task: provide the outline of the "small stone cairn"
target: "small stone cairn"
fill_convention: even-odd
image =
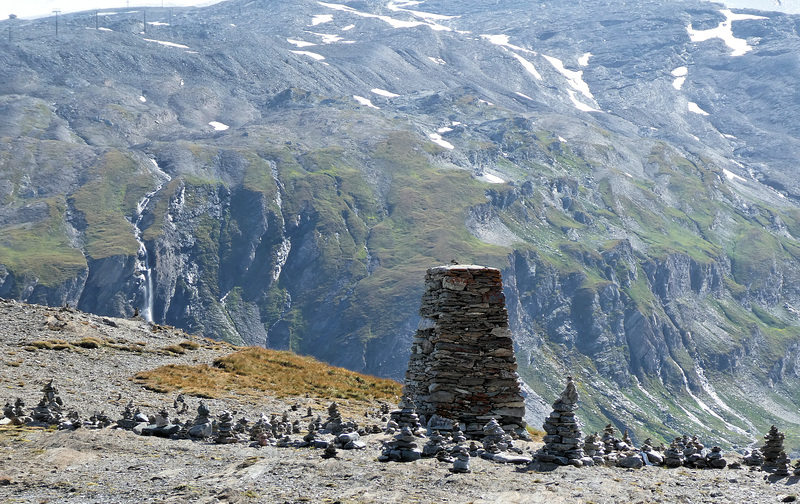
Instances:
[[[410,427],[407,425],[400,428],[400,430],[393,438],[393,439],[385,444],[382,454],[378,457],[378,461],[383,462],[387,462],[391,461],[398,462],[409,462],[421,459],[422,453],[417,444],[417,438],[412,431]]]
[[[765,444],[761,450],[764,459],[762,465],[762,470],[773,471],[778,467],[778,461],[784,451],[784,434],[777,429],[774,425],[772,425],[769,432],[764,436]],[[785,453],[783,455],[785,458]]]
[[[560,396],[553,404],[553,411],[545,420],[543,427],[546,434],[543,438],[545,444],[541,451],[535,456],[538,462],[553,463],[560,465],[574,465],[580,467],[585,464],[580,460],[585,457],[581,446],[581,434],[574,411],[578,406],[578,392],[572,377],[568,377],[566,387]]]
[[[218,416],[218,432],[214,440],[215,443],[220,444],[227,444],[236,443],[240,440],[233,431],[233,416],[230,411],[225,410]]]
[[[404,397],[411,398],[416,402],[417,412],[424,419],[437,415],[465,424],[466,436],[479,439],[483,434],[482,427],[494,417],[504,430],[527,437],[524,420],[525,406],[521,393],[502,285],[501,272],[497,269],[480,266],[455,264],[428,269],[425,279],[425,288],[420,307],[421,320],[412,342],[404,389]]]
[[[62,411],[63,402],[58,395],[58,391],[53,384],[53,379],[42,388],[43,396],[38,405],[34,408],[32,416],[34,421],[49,424],[57,424],[61,421],[63,416]]]
[[[600,441],[597,433],[593,433],[585,437],[583,447],[584,456],[591,457],[595,465],[603,465],[604,460],[602,455],[604,451],[604,444]]]
[[[213,425],[209,415],[210,415],[210,411],[204,401],[200,401],[197,410],[197,415],[193,422],[193,426],[189,429],[188,434],[193,438],[207,438],[212,436],[213,432]]]
[[[448,470],[454,473],[471,473],[470,462],[471,457],[467,447],[463,445],[456,445],[451,452],[451,456],[453,457],[453,467]]]
[[[494,454],[506,451],[509,447],[513,446],[513,442],[510,436],[506,433],[495,419],[491,419],[483,428],[483,447],[485,451]]]
[[[751,452],[746,454],[743,458],[743,462],[748,466],[752,468],[760,467],[764,462],[764,457],[759,448],[754,448]]]

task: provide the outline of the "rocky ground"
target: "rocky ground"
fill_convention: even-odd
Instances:
[[[112,429],[60,430],[0,425],[0,502],[135,502],[468,502],[483,503],[738,502],[769,503],[794,501],[798,478],[768,479],[761,471],[668,469],[562,468],[547,473],[473,458],[471,474],[452,474],[449,465],[429,458],[409,463],[380,463],[376,461],[387,434],[365,436],[367,448],[359,451],[339,450],[337,459],[322,459],[322,450],[214,444],[202,441],[174,440],[139,436],[128,431]],[[168,364],[211,364],[214,358],[231,353],[232,347],[187,335],[169,328],[155,328],[141,320],[105,319],[75,311],[0,301],[0,378],[3,402],[22,398],[29,409],[37,404],[43,386],[52,378],[67,409],[76,409],[85,417],[101,410],[116,420],[130,399],[147,414],[171,408],[176,394],[159,394],[143,388],[130,379],[136,372]],[[324,398],[302,397],[279,400],[265,396],[257,401],[245,396],[206,400],[213,416],[226,408],[248,416],[284,412],[296,404],[298,418],[310,407],[315,414],[324,416],[329,402]],[[343,402],[343,416],[363,424],[376,423],[370,407]],[[197,343],[182,354],[163,349],[188,341]],[[105,343],[97,348],[84,348],[75,344],[92,337]],[[526,454],[539,448],[539,443],[521,443]],[[200,399],[189,397],[190,413],[196,409]]]

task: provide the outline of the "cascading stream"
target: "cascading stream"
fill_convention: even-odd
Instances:
[[[151,159],[154,169],[150,172],[158,177],[159,182],[154,190],[148,193],[138,202],[137,209],[136,219],[133,223],[134,236],[139,246],[137,254],[136,265],[137,272],[142,281],[140,288],[144,302],[140,310],[141,316],[149,322],[153,322],[153,317],[155,297],[155,293],[153,273],[148,252],[143,237],[142,221],[146,210],[152,198],[165,184],[171,180],[170,176],[161,170],[156,161]]]

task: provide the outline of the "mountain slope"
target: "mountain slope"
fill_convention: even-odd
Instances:
[[[394,2],[281,2],[223,3],[209,8],[63,15],[56,40],[51,20],[1,22],[11,33],[0,56],[0,177],[0,295],[112,315],[142,315],[216,338],[308,353],[335,364],[384,376],[403,377],[426,268],[455,259],[502,268],[521,374],[530,388],[530,419],[535,425],[568,373],[577,376],[583,390],[585,430],[597,430],[609,421],[641,438],[695,431],[725,445],[749,445],[772,423],[785,425],[794,448],[796,413],[799,293],[797,288],[800,224],[792,116],[796,70],[788,63],[797,41],[791,15],[731,14],[708,2],[643,2],[620,4],[586,0],[569,6],[531,9],[529,4],[432,1],[416,6]]]

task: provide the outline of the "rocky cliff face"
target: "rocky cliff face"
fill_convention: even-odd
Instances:
[[[576,377],[586,409],[587,432],[611,421],[641,437],[696,431],[721,443],[745,445],[770,424],[797,421],[793,400],[798,389],[800,220],[794,162],[798,150],[790,121],[796,72],[786,63],[797,43],[791,15],[726,11],[711,3],[690,1],[606,3],[594,0],[538,9],[510,0],[492,5],[436,0],[414,8],[400,3],[253,2],[244,6],[222,3],[206,9],[148,9],[146,27],[137,13],[103,13],[97,18],[83,14],[62,16],[58,40],[48,20],[0,22],[10,32],[0,58],[0,295],[110,315],[142,316],[216,338],[313,354],[335,364],[384,376],[403,377],[416,324],[425,269],[452,260],[496,267],[502,270],[521,374],[525,381],[530,423],[535,425],[568,374]]]

